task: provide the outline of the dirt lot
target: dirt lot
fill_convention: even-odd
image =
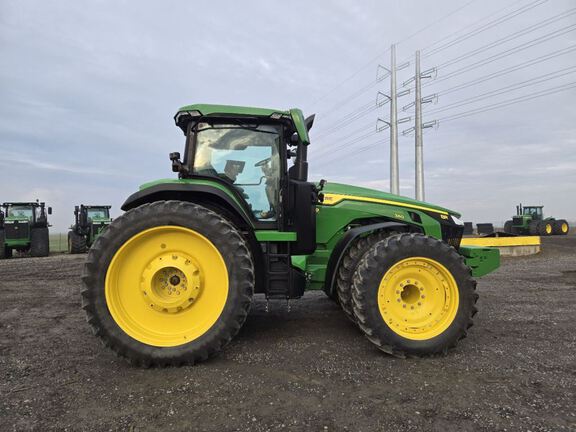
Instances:
[[[272,303],[270,313],[264,312],[264,302],[258,298],[240,336],[218,357],[195,367],[144,370],[133,368],[102,347],[90,331],[80,308],[79,287],[83,256],[60,255],[42,259],[26,258],[0,261],[0,430],[149,430],[166,429],[208,431],[256,430],[445,431],[455,430],[502,431],[551,431],[576,430],[576,236],[544,240],[544,252],[536,257],[506,259],[501,269],[479,282],[480,309],[475,326],[457,350],[442,359],[401,360],[379,353],[322,293],[308,293],[303,300],[293,302],[290,314],[281,302]]]

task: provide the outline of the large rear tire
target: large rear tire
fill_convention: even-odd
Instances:
[[[513,221],[511,220],[509,220],[505,222],[504,227],[504,232],[510,234],[514,233],[513,232]]]
[[[82,235],[78,235],[75,231],[70,231],[68,234],[68,250],[69,254],[76,254],[85,253],[87,249],[86,237]]]
[[[402,234],[389,237],[373,246],[362,258],[353,278],[353,309],[359,326],[369,340],[381,350],[398,357],[444,355],[467,335],[467,331],[473,324],[472,318],[477,312],[475,304],[479,296],[475,293],[476,283],[472,278],[470,268],[466,266],[463,257],[453,248],[440,240],[420,234]]]
[[[204,360],[218,352],[236,335],[246,319],[251,303],[255,281],[253,259],[246,240],[231,223],[213,211],[196,204],[177,201],[159,201],[132,209],[114,221],[90,248],[84,268],[82,298],[87,320],[96,334],[119,356],[126,358],[134,364],[145,366],[160,366],[190,364]]]
[[[40,228],[32,228],[31,233],[31,238],[30,255],[33,257],[45,257],[49,255],[49,231],[47,227]]]
[[[338,270],[336,282],[336,289],[338,301],[342,309],[347,317],[354,322],[356,322],[356,318],[353,311],[352,300],[352,289],[353,275],[357,268],[361,258],[373,245],[387,237],[390,233],[384,231],[380,231],[357,239],[353,241],[351,246],[345,252]]]
[[[560,220],[556,220],[554,224],[553,230],[555,235],[567,235],[569,232],[569,225],[567,221],[562,219]]]

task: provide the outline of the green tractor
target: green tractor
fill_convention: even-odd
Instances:
[[[35,202],[11,202],[2,204],[2,210],[0,213],[0,258],[11,258],[14,250],[24,253],[29,252],[32,257],[44,257],[49,255],[49,227],[47,218],[47,214],[52,214],[51,206],[46,209],[45,203]]]
[[[442,207],[370,189],[334,183],[308,181],[307,153],[314,116],[305,119],[300,109],[280,110],[216,105],[193,105],[180,108],[174,120],[185,136],[184,154],[171,153],[172,168],[179,176],[143,184],[121,207],[127,212],[115,219],[89,250],[83,273],[83,307],[93,331],[117,354],[140,366],[193,364],[217,353],[238,333],[248,314],[254,294],[285,301],[300,298],[306,290],[323,290],[380,350],[398,357],[443,355],[465,337],[477,311],[476,278],[491,272],[500,266],[498,249],[461,246],[463,226],[458,213]]]
[[[112,221],[110,217],[110,210],[111,206],[80,205],[75,207],[74,214],[75,222],[68,233],[68,253],[75,254],[84,253],[104,231],[108,227]]]
[[[569,231],[569,225],[567,221],[562,219],[556,219],[551,217],[545,218],[543,212],[543,206],[523,206],[520,203],[516,208],[516,215],[512,219],[505,222],[504,231],[511,234],[532,235],[548,236],[553,235],[567,235]]]

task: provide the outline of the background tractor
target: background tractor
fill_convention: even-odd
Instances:
[[[299,109],[281,110],[213,105],[193,105],[180,108],[174,120],[185,136],[184,156],[171,152],[172,169],[179,177],[144,183],[121,207],[127,212],[115,219],[89,250],[83,273],[83,308],[94,331],[112,351],[138,365],[177,365],[204,360],[222,349],[238,332],[247,317],[254,294],[287,301],[301,297],[306,290],[323,290],[381,351],[400,357],[442,355],[466,336],[476,311],[476,281],[472,278],[484,275],[499,267],[499,250],[461,246],[463,226],[458,213],[442,207],[370,189],[334,183],[308,181],[307,153],[314,116],[305,119]]]
[[[75,207],[74,213],[75,221],[68,234],[68,252],[72,254],[84,253],[104,231],[108,227],[112,221],[110,217],[110,206],[79,205]]]
[[[534,235],[546,236],[555,235],[566,235],[569,231],[569,225],[565,219],[556,219],[552,217],[544,218],[543,206],[523,206],[520,203],[516,208],[516,215],[510,220],[505,222],[504,231],[511,234]]]
[[[51,214],[52,210],[49,206],[46,210],[45,203],[35,202],[20,202],[4,203],[2,206],[2,216],[0,216],[0,258],[8,258],[12,256],[14,250],[21,252],[29,252],[32,257],[43,257],[49,255],[49,227],[47,218],[47,214]]]

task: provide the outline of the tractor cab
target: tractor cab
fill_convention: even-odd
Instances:
[[[35,225],[38,223],[43,224],[47,218],[46,213],[51,214],[52,212],[51,207],[48,207],[47,211],[44,203],[36,202],[15,202],[13,203],[4,203],[2,206],[5,220],[11,222],[18,222]]]
[[[525,216],[529,216],[534,220],[542,220],[543,218],[543,206],[524,206],[522,209],[522,214]]]
[[[319,191],[314,183],[308,183],[307,147],[310,143],[308,130],[312,127],[314,116],[304,119],[302,112],[298,109],[282,111],[254,108],[208,105],[192,105],[181,108],[175,117],[175,122],[186,135],[184,157],[180,161],[180,152],[170,153],[173,171],[178,172],[180,179],[204,179],[218,182],[225,188],[234,192],[236,202],[243,208],[253,226],[263,230],[284,232],[296,235],[297,240],[291,245],[291,253],[312,253],[315,248],[315,208]]]
[[[32,222],[35,218],[36,214],[35,210],[33,206],[29,204],[5,204],[6,214],[8,220],[19,221],[28,221]]]
[[[91,207],[87,207],[87,218],[90,220],[95,221],[108,220],[110,219],[109,212],[110,206],[105,206],[95,207],[89,206]]]

